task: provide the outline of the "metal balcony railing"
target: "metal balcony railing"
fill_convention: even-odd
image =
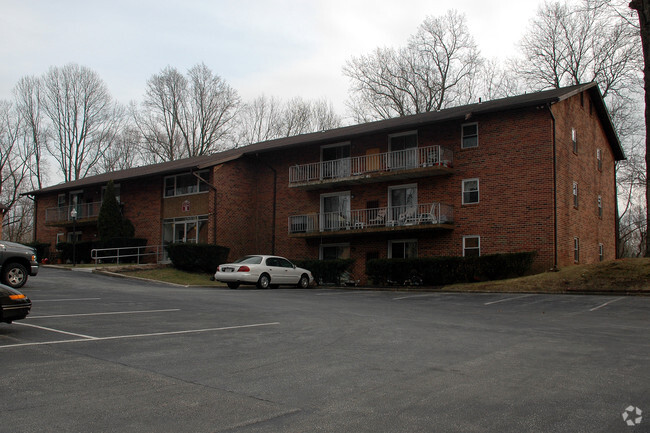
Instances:
[[[101,201],[99,202],[81,203],[81,204],[57,207],[46,209],[45,222],[59,222],[72,221],[71,213],[72,209],[76,207],[77,213],[76,219],[79,220],[97,217],[102,203]]]
[[[404,150],[360,156],[293,166],[289,167],[289,184],[298,184],[328,180],[332,180],[365,175],[373,173],[405,170],[437,166],[451,167],[453,160],[453,152],[449,149],[437,145],[428,147],[408,149]]]
[[[320,213],[290,216],[288,224],[289,234],[368,229],[367,228],[421,226],[431,224],[453,224],[453,206],[436,202],[425,204],[387,207],[336,212]]]

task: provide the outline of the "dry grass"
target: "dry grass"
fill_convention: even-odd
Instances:
[[[550,293],[603,292],[637,293],[644,292],[650,295],[650,258],[640,258],[638,259],[623,259],[589,265],[580,265],[567,267],[555,272],[548,272],[525,277],[506,280],[445,286],[442,290],[449,291],[538,292]]]
[[[107,269],[109,271],[122,274],[126,276],[141,278],[190,286],[204,286],[225,287],[225,284],[220,283],[210,280],[211,274],[185,272],[174,268],[170,266],[157,266],[146,269],[130,266],[132,267],[115,268]]]

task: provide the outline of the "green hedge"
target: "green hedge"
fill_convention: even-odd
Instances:
[[[494,254],[477,257],[468,257],[446,256],[411,259],[378,259],[368,261],[366,265],[366,274],[373,283],[385,285],[431,285],[435,286],[466,282],[503,279],[523,275],[529,271],[537,252],[522,252],[518,253]]]
[[[73,247],[77,263],[89,263],[92,261],[91,256],[91,249],[115,248],[136,247],[147,246],[147,239],[139,238],[114,238],[106,241],[95,240],[93,241],[79,241],[74,244],[70,242],[64,242],[58,243],[56,247],[60,252],[60,257],[64,262],[73,261]],[[136,254],[138,249],[134,248],[133,250],[124,250],[120,251],[120,255]],[[120,262],[136,262],[137,258],[133,257],[126,259],[120,259]],[[105,262],[109,262],[109,259],[101,259]]]
[[[309,260],[296,260],[292,262],[297,266],[309,270],[318,284],[334,284],[341,285],[341,277],[350,270],[354,262],[353,259],[316,260],[311,259]]]
[[[211,244],[172,243],[165,246],[173,265],[175,268],[192,272],[203,272],[213,274],[216,270],[217,266],[228,261],[229,248]]]
[[[44,259],[50,259],[50,243],[44,243],[34,242],[30,243],[23,244],[32,248],[36,251],[37,260],[40,262]]]

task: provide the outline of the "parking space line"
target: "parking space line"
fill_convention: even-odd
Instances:
[[[620,297],[615,299],[614,299],[604,303],[596,307],[590,309],[589,311],[595,311],[608,305],[621,300],[625,298],[626,297]]]
[[[131,311],[109,312],[87,313],[75,314],[55,315],[29,316],[28,319],[57,318],[77,317],[88,316],[116,315],[129,314],[141,314],[152,313],[169,312],[182,311],[179,309],[162,309],[160,310],[149,310]]]
[[[137,338],[174,335],[222,331],[260,327],[279,325],[279,322],[272,322],[268,323],[264,323],[245,325],[241,325],[225,327],[200,329],[151,333],[116,336],[100,337],[94,337],[84,336],[80,334],[66,333],[72,335],[76,335],[85,338],[81,339],[62,340],[42,342],[20,343],[8,345],[0,345],[0,350],[8,348],[34,346],[70,343],[96,341],[113,340]],[[52,329],[21,323],[16,323],[25,326],[30,326],[50,330]],[[67,333],[66,332],[53,330],[57,332]]]
[[[415,298],[430,297],[434,297],[439,295],[439,293],[428,293],[430,294],[411,295],[404,296],[395,298],[392,299],[394,300],[401,300]]]
[[[358,290],[339,290],[341,291],[337,291],[320,293],[315,294],[315,296],[334,296],[339,295],[358,294],[369,293],[372,291]]]
[[[534,294],[527,294],[525,295],[524,295],[513,297],[502,299],[495,301],[484,303],[484,305],[490,305],[498,303],[505,302],[509,301],[523,298],[527,297],[534,296]]]
[[[30,327],[48,331],[74,336],[92,340],[96,339],[96,337],[80,334],[70,332],[36,325],[31,324],[22,322],[17,322],[16,324],[18,325]]]
[[[77,298],[75,299],[49,299],[41,300],[37,299],[32,301],[34,301],[39,303],[46,302],[65,302],[82,301],[99,300],[102,298]]]

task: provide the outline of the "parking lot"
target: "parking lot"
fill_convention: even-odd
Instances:
[[[277,290],[189,288],[45,268],[21,290],[33,300],[33,310],[26,320],[0,326],[2,413],[0,431],[23,432],[313,432],[528,432],[650,432],[650,297],[510,294],[417,293],[384,291],[281,288]],[[630,405],[643,411],[641,422],[628,426],[622,415]]]

